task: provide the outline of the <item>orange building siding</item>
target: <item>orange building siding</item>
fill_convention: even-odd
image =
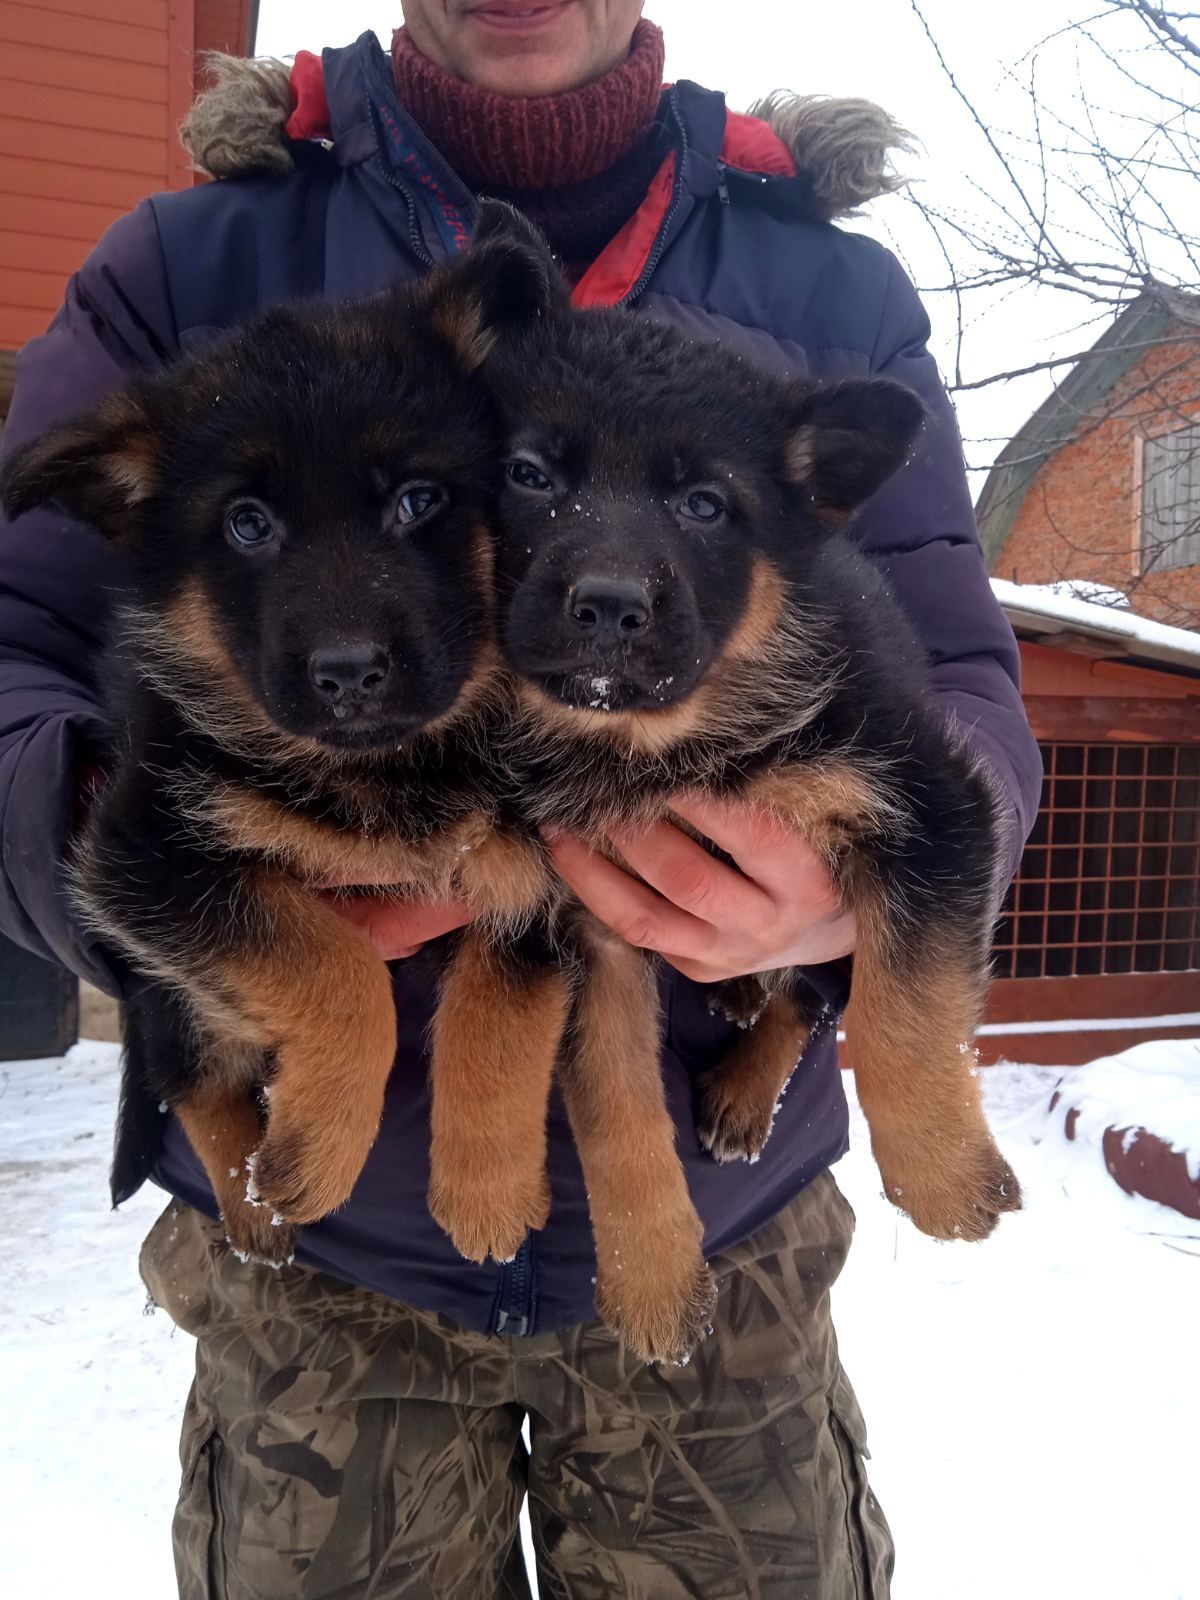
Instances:
[[[257,4],[251,5],[245,0],[202,0],[196,7],[195,31],[194,35],[196,52],[215,51],[240,54],[248,49],[247,38],[256,21]]]
[[[175,132],[194,95],[196,54],[211,49],[245,52],[250,46],[258,8],[252,0],[0,0],[0,352],[14,350],[43,330],[61,303],[68,279],[106,228],[146,195],[195,181]]]

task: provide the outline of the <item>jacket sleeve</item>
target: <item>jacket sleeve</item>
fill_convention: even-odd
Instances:
[[[872,371],[903,383],[922,396],[929,416],[909,463],[865,505],[856,526],[862,548],[879,563],[927,650],[935,694],[994,773],[1006,803],[1009,827],[1009,878],[1014,872],[1036,816],[1041,786],[1042,762],[1021,701],[1019,656],[1013,632],[989,585],[967,482],[960,437],[954,412],[927,346],[931,326],[916,291],[893,257],[872,363]]]
[[[42,957],[58,961],[110,992],[120,988],[123,974],[79,926],[66,898],[63,867],[84,767],[102,756],[111,736],[100,706],[96,669],[115,585],[121,580],[120,557],[96,533],[49,506],[0,525],[0,931]],[[0,449],[0,458],[97,401],[135,368],[160,365],[177,345],[153,210],[147,202],[111,228],[69,284],[65,302],[46,334],[27,345],[18,358],[14,399]]]

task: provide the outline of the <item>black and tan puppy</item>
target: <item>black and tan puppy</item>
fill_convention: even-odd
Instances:
[[[290,1225],[316,1219],[346,1199],[374,1139],[395,1047],[394,1007],[386,964],[311,890],[326,881],[392,882],[403,876],[415,892],[444,894],[495,862],[476,814],[487,790],[478,753],[489,745],[495,673],[489,513],[497,461],[496,417],[477,372],[501,326],[538,314],[547,293],[542,257],[501,238],[413,286],[355,305],[274,310],[194,359],[136,380],[93,412],[14,456],[0,486],[9,517],[51,498],[113,539],[126,552],[126,583],[107,666],[109,711],[121,737],[73,861],[74,890],[91,924],[151,983],[126,1009],[126,1076],[112,1183],[119,1200],[145,1176],[159,1100],[176,1111],[212,1182],[232,1243],[257,1259],[280,1260],[291,1250]],[[504,904],[504,883],[491,876],[488,905]],[[246,1204],[248,1157],[254,1181],[261,1206]]]
[[[497,560],[500,648],[520,682],[510,755],[523,823],[575,829],[603,848],[608,829],[664,816],[673,793],[686,787],[750,802],[797,827],[826,858],[859,926],[846,1038],[887,1194],[930,1235],[981,1239],[1019,1200],[1019,1186],[988,1133],[972,1068],[971,1043],[984,995],[999,862],[997,807],[986,775],[928,696],[923,657],[893,596],[844,531],[850,514],[902,464],[924,421],[920,401],[897,384],[868,378],[827,387],[776,380],[714,346],[681,345],[678,336],[620,311],[559,312],[506,338],[488,371],[504,408],[510,439]],[[599,1264],[601,1314],[643,1355],[677,1358],[697,1339],[712,1292],[659,1078],[657,1001],[651,962],[547,889],[546,911],[574,1007],[561,1082],[588,1185]],[[700,1089],[700,1136],[717,1157],[755,1156],[815,1019],[799,975],[787,971],[733,986],[724,1000],[754,1024]],[[510,1085],[495,1116],[517,1115]]]

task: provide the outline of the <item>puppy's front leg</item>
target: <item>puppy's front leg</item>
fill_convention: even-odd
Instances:
[[[290,1260],[294,1249],[295,1229],[268,1206],[249,1197],[248,1186],[253,1156],[263,1134],[261,1118],[247,1091],[218,1082],[199,1083],[173,1106],[193,1149],[207,1171],[231,1248],[244,1259],[277,1266]]]
[[[396,1021],[390,977],[385,963],[359,934],[314,896],[292,880],[263,874],[257,879],[257,923],[266,935],[216,959],[219,981],[252,1042],[275,1050],[277,1067],[271,1082],[267,1133],[254,1161],[254,1185],[263,1204],[292,1223],[316,1221],[345,1201],[354,1186],[378,1130],[386,1084],[396,1049]]]
[[[675,1130],[667,1109],[661,1076],[658,1002],[653,962],[594,923],[587,932],[586,972],[562,1074],[564,1098],[587,1184],[597,1256],[597,1304],[602,1319],[643,1360],[677,1362],[687,1357],[702,1335],[715,1307],[716,1289],[702,1254],[702,1226],[692,1203],[675,1145]]]
[[[525,964],[474,926],[463,934],[443,980],[440,1005],[433,1024],[431,1069],[432,1119],[430,1210],[462,1255],[473,1260],[511,1260],[528,1232],[545,1226],[551,1200],[546,1173],[546,1118],[552,1075],[569,1008],[569,982],[563,971]]]

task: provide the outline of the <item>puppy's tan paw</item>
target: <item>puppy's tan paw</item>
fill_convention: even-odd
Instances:
[[[701,1145],[719,1162],[757,1161],[771,1132],[777,1102],[772,1098],[765,1103],[761,1094],[754,1096],[740,1088],[735,1076],[719,1068],[702,1076],[697,1087],[697,1134]]]
[[[909,1155],[899,1160],[880,1155],[879,1162],[886,1197],[907,1214],[922,1232],[939,1239],[978,1242],[990,1236],[1004,1213],[1021,1209],[1022,1197],[1019,1182],[986,1128],[940,1150],[940,1159],[915,1162]]]
[[[504,1184],[458,1183],[438,1173],[436,1161],[429,1193],[431,1215],[466,1259],[482,1262],[490,1258],[500,1262],[512,1260],[529,1232],[544,1228],[550,1212],[550,1188],[544,1173],[530,1174]]]
[[[597,1308],[604,1324],[622,1339],[632,1353],[644,1362],[685,1364],[709,1328],[717,1301],[716,1281],[698,1253],[685,1252],[674,1261],[661,1259],[657,1272],[649,1261],[643,1271],[616,1258],[609,1266],[601,1266],[597,1281]]]
[[[242,1261],[277,1267],[290,1263],[294,1256],[296,1229],[262,1203],[253,1204],[242,1198],[230,1203],[222,1213],[222,1220],[230,1247]]]

